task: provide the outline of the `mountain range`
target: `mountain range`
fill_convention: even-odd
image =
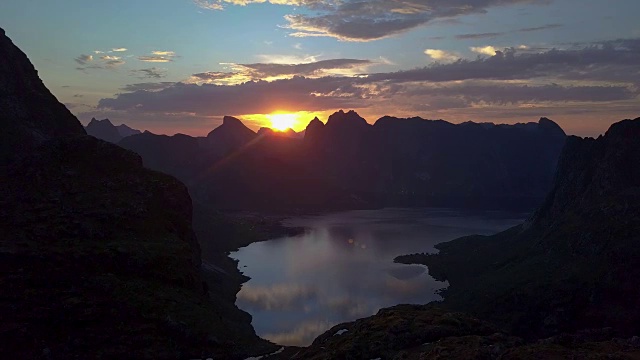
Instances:
[[[239,119],[227,116],[221,125],[204,138],[195,138],[184,135],[169,137],[147,133],[130,136],[117,143],[122,147],[138,152],[148,167],[174,175],[189,185],[193,195],[198,199],[222,209],[237,210],[308,210],[394,206],[448,206],[490,208],[531,208],[541,203],[551,184],[559,155],[566,138],[564,131],[554,122],[545,118],[536,123],[509,125],[470,122],[459,124],[415,118],[403,119],[383,117],[372,125],[353,111],[345,112],[341,110],[330,116],[326,124],[316,118],[309,123],[302,137],[294,132],[284,133],[263,129],[257,134],[244,125]]]
[[[92,118],[85,128],[87,134],[109,142],[116,143],[126,137],[143,133],[139,130],[131,128],[125,124],[114,126],[109,119],[99,120]]]

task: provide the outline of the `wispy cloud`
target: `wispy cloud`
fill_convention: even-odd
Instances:
[[[435,49],[427,49],[423,52],[427,55],[432,59],[441,62],[452,62],[458,60],[460,57],[457,53],[443,50]]]
[[[93,61],[93,56],[91,55],[82,54],[74,59],[76,63],[80,64],[81,65],[85,65],[90,62]]]
[[[151,78],[159,79],[167,76],[167,69],[164,69],[153,67],[149,68],[145,68],[141,69],[130,70],[130,74],[135,77],[142,79]]]
[[[171,51],[163,51],[155,50],[157,51],[152,51],[151,55],[142,56],[138,56],[137,59],[144,62],[159,63],[163,63],[172,62],[176,56],[175,52]]]

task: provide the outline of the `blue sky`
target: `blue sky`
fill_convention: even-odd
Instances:
[[[118,123],[162,133],[204,134],[219,124],[223,115],[234,115],[248,120],[250,127],[264,126],[264,115],[277,111],[300,113],[298,131],[316,114],[322,118],[340,108],[354,108],[372,122],[383,115],[414,116],[458,122],[470,120],[509,123],[536,120],[543,115],[554,119],[570,133],[596,136],[616,120],[640,116],[639,96],[640,62],[640,25],[635,18],[640,12],[638,0],[375,0],[371,1],[349,0],[206,0],[108,1],[103,2],[26,0],[0,3],[0,25],[33,62],[48,88],[85,123],[92,117],[108,117]]]

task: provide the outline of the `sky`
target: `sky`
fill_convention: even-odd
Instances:
[[[445,120],[456,123],[468,121],[502,123],[531,122],[547,116],[561,125],[569,135],[598,136],[617,120],[640,117],[640,1],[634,0],[141,0],[88,1],[84,0],[24,0],[0,2],[0,27],[29,56],[48,88],[85,124],[93,117],[158,133],[204,135],[217,126],[225,115],[237,116],[254,129],[271,124],[269,114],[295,114],[294,130],[301,131],[315,115],[325,122],[328,115],[340,109],[354,109],[371,123],[385,115]]]

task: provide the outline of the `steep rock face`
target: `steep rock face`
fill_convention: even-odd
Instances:
[[[87,134],[95,137],[112,143],[116,143],[121,140],[123,136],[119,133],[118,128],[111,123],[109,119],[99,120],[92,118],[88,125],[87,125],[85,129]]]
[[[0,137],[0,165],[7,163],[13,156],[19,155],[45,141],[55,137],[84,134],[85,132],[80,123],[50,92],[38,77],[35,69],[23,52],[15,46],[5,34],[4,30],[0,28],[0,52],[3,58],[0,62],[0,126],[2,130]]]
[[[4,291],[0,301],[0,340],[3,357],[19,359],[26,358],[151,358],[164,359],[213,357],[220,358],[243,358],[252,346],[271,348],[269,344],[258,339],[250,326],[248,315],[239,312],[219,282],[208,288],[203,285],[200,266],[200,249],[192,228],[192,204],[186,187],[175,178],[143,168],[141,158],[134,153],[107,142],[86,135],[80,124],[44,87],[27,58],[2,35],[0,65],[0,103],[3,107],[3,121],[9,120],[10,131],[2,133],[2,145],[9,134],[13,143],[27,146],[5,148],[22,153],[0,168],[0,283]]]
[[[586,328],[610,327],[621,335],[636,335],[640,330],[640,289],[637,285],[640,269],[636,259],[640,258],[640,150],[640,118],[614,124],[605,135],[596,139],[569,138],[560,160],[554,186],[545,202],[527,223],[491,237],[468,237],[435,246],[441,251],[438,255],[416,255],[398,259],[403,262],[419,262],[428,265],[431,274],[441,280],[448,280],[451,284],[445,295],[446,301],[452,308],[471,312],[483,318],[497,321],[525,336],[533,337]]]

